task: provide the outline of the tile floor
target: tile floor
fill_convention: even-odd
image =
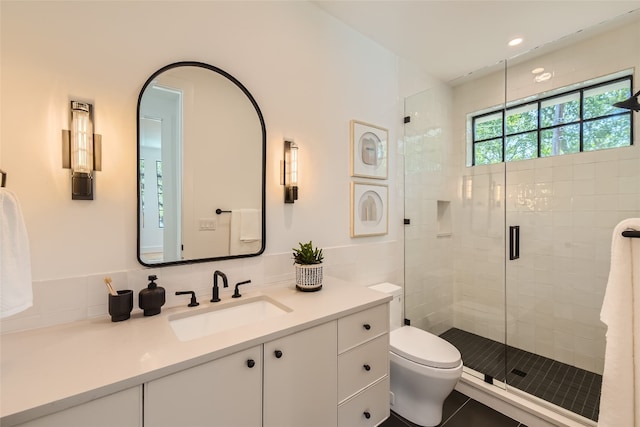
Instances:
[[[595,421],[598,417],[600,394],[602,379],[600,375],[538,355],[508,346],[505,351],[505,345],[459,329],[453,328],[439,335],[454,345],[461,351],[465,366],[501,381],[505,383],[505,356],[506,358],[506,383],[521,390]]]
[[[442,423],[438,426],[447,427],[526,427],[526,426],[472,399],[461,393],[454,390],[451,394],[445,401],[443,409],[443,418]],[[419,427],[416,425],[392,412],[391,415],[380,427]]]

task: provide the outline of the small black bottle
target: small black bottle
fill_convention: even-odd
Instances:
[[[154,275],[151,275],[147,277],[150,280],[147,289],[142,289],[139,293],[138,303],[143,312],[144,316],[150,316],[160,314],[162,305],[165,303],[165,289],[156,285],[155,281],[158,277]]]

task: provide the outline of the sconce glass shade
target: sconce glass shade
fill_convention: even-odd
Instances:
[[[638,102],[638,98],[640,95],[640,91],[636,93],[631,97],[623,101],[618,102],[613,104],[614,108],[615,107],[631,110],[636,112],[640,111],[640,103]]]
[[[91,118],[91,106],[90,104],[73,101],[71,103],[71,168],[73,173],[86,173],[90,175],[93,169],[93,124]]]
[[[292,141],[284,141],[284,159],[283,182],[285,189],[285,203],[294,203],[298,198],[298,146]]]
[[[101,170],[101,136],[93,133],[92,105],[85,102],[71,101],[71,131],[62,130],[63,140],[63,168],[71,168],[72,186],[72,200],[93,200],[93,170]]]

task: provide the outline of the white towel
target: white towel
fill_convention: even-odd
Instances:
[[[240,241],[247,242],[256,241],[261,239],[261,211],[257,209],[240,209]]]
[[[640,239],[624,237],[620,234],[627,229],[640,230],[640,218],[630,218],[621,222],[615,227],[612,240],[610,272],[600,317],[607,326],[605,358],[598,427],[640,427]]]
[[[14,193],[5,188],[0,188],[0,318],[7,317],[25,310],[33,305],[33,299],[31,267],[28,238],[21,209],[17,198]]]
[[[262,246],[262,218],[260,209],[234,209],[231,213],[231,218],[229,244],[230,255],[250,254],[259,252]]]

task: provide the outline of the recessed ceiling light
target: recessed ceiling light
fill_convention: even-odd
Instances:
[[[538,67],[532,70],[531,71],[532,74],[537,74],[542,73],[545,69],[542,67]]]
[[[511,46],[516,46],[522,43],[523,41],[523,39],[519,37],[517,38],[515,38],[508,42],[508,45]]]

